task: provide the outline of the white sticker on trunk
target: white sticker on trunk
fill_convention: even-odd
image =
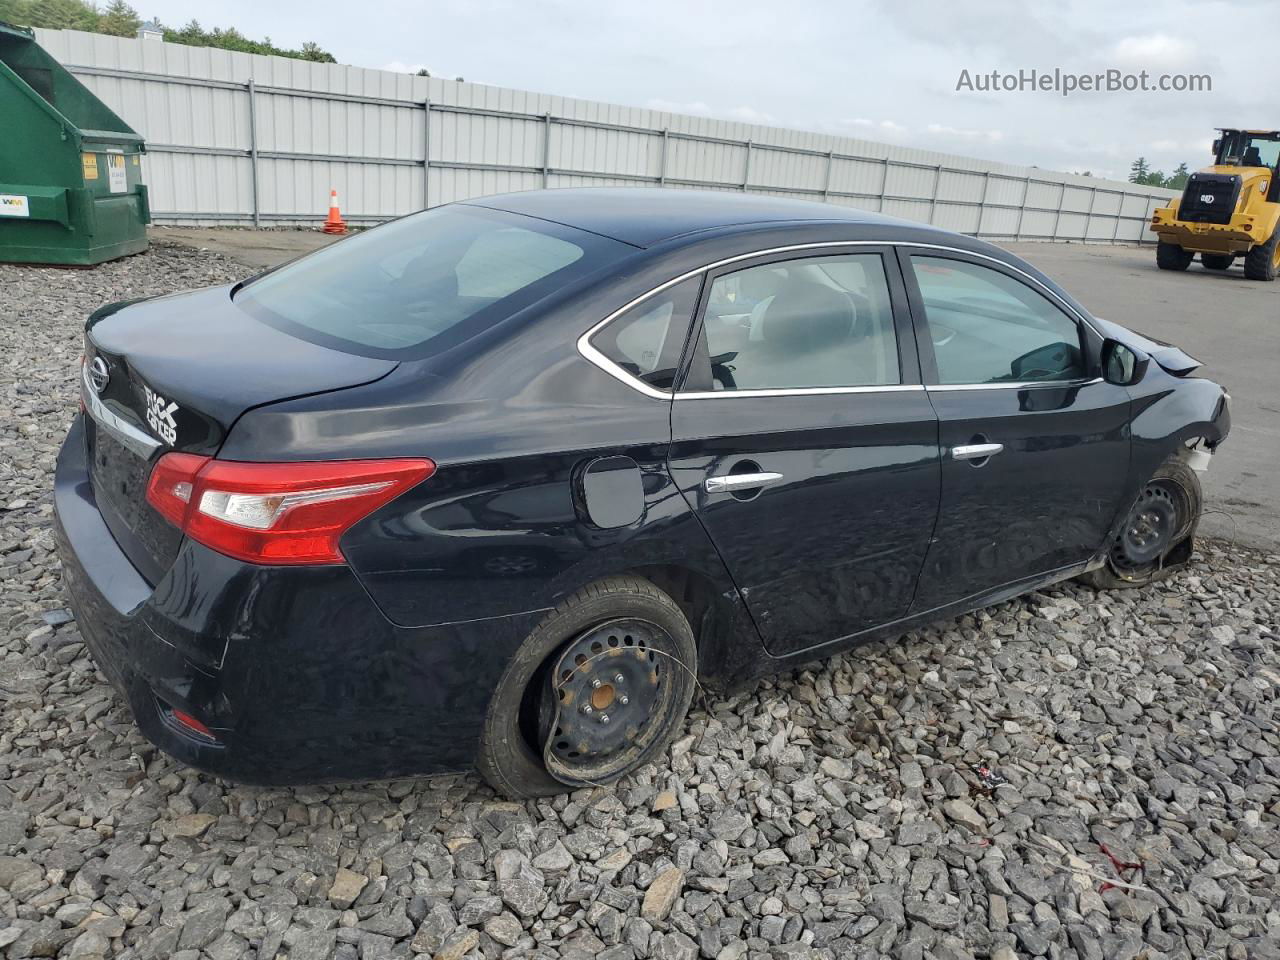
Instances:
[[[108,162],[108,176],[109,192],[114,193],[123,193],[127,191],[127,177],[124,156],[117,154],[110,154],[106,158]]]
[[[168,445],[173,446],[176,440],[176,423],[173,415],[179,409],[177,404],[166,400],[163,396],[157,394],[148,387],[144,387],[146,400],[146,421],[153,431]]]
[[[0,216],[21,217],[29,217],[29,198],[24,195],[16,195],[0,194]]]

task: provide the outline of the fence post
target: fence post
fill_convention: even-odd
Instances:
[[[1089,238],[1089,230],[1096,202],[1097,190],[1096,185],[1091,188],[1091,197],[1082,238],[1082,242],[1087,242]]]
[[[543,113],[543,189],[547,189],[547,185],[552,177],[552,115]]]
[[[982,234],[982,227],[985,214],[985,207],[987,202],[990,183],[990,170],[984,171],[984,182],[979,202],[979,217],[977,227],[973,236],[980,238]]]
[[[248,98],[249,130],[250,135],[251,187],[252,220],[255,228],[260,228],[259,178],[256,121],[256,92],[254,79],[250,78],[247,82],[246,86]]]
[[[431,139],[430,135],[431,113],[431,103],[429,97],[424,100],[424,135],[423,182],[423,209],[429,209],[430,154]]]
[[[1051,241],[1057,241],[1062,209],[1065,200],[1066,185],[1064,180],[1060,185],[1060,194],[1056,209],[1053,229]]]
[[[935,215],[940,185],[940,178],[942,170],[942,163],[935,166],[935,175],[933,183],[932,194],[930,202],[929,220],[929,224],[933,224],[935,219]]]
[[[879,196],[879,212],[883,212],[885,205],[887,193],[887,186],[889,174],[889,158],[886,156],[880,159],[883,165],[881,186]]]
[[[830,192],[834,154],[834,150],[829,150],[827,153],[824,183],[822,194],[824,202],[828,200]]]
[[[1128,195],[1126,191],[1122,190],[1118,207],[1115,218],[1115,225],[1113,230],[1112,243],[1117,242],[1119,230],[1123,214],[1124,208]]]
[[[1022,227],[1027,205],[1031,183],[1031,177],[1028,175],[1024,180],[1024,190],[1019,207],[1017,221],[1015,227],[1015,242],[1020,240]]]
[[[669,139],[669,128],[662,128],[662,140],[660,158],[660,165],[658,181],[660,186],[665,186],[667,174]]]
[[[743,181],[740,188],[743,192],[747,191],[750,180],[752,153],[753,144],[751,140],[746,140],[746,150]]]

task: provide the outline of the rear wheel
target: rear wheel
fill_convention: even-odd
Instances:
[[[1100,589],[1130,588],[1143,586],[1169,576],[1176,568],[1165,563],[1172,553],[1189,554],[1189,547],[1201,514],[1202,496],[1198,476],[1181,459],[1172,458],[1161,465],[1142,490],[1109,548],[1104,566],[1085,575],[1080,579]]]
[[[1234,256],[1229,254],[1219,254],[1201,253],[1201,260],[1202,264],[1206,269],[1224,271],[1230,268],[1234,261]]]
[[[1252,248],[1245,257],[1244,270],[1246,277],[1252,280],[1267,281],[1274,281],[1280,268],[1280,228],[1277,228],[1269,240]]]
[[[696,649],[690,624],[674,601],[650,582],[634,577],[616,577],[588,586],[559,605],[520,646],[495,690],[487,711],[478,758],[478,770],[497,791],[514,798],[545,796],[613,781],[659,757],[679,731],[696,685]]]
[[[1156,253],[1156,258],[1159,269],[1183,271],[1187,269],[1194,257],[1193,253],[1185,250],[1179,245],[1161,241],[1157,244]]]

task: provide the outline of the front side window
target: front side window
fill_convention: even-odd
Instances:
[[[1079,325],[1048,299],[1025,284],[994,269],[959,260],[913,255],[911,259],[923,302],[941,384],[958,385],[1075,380],[1085,376],[1085,366]]]
[[[1225,165],[1252,167],[1276,167],[1280,160],[1280,139],[1270,135],[1252,134],[1237,130],[1224,136],[1220,150],[1219,163]]]
[[[889,290],[882,257],[877,253],[797,259],[756,266],[717,277],[711,285],[704,314],[703,334],[710,361],[710,385],[713,390],[806,389],[893,385],[901,383],[898,349]],[[706,389],[695,381],[691,389]]]
[[[671,390],[701,284],[701,277],[693,277],[648,298],[620,315],[595,334],[590,341],[591,345],[613,363],[632,376],[657,389]]]
[[[447,349],[501,321],[569,283],[627,255],[633,249],[622,243],[542,220],[457,204],[402,218],[319,251],[253,280],[236,292],[235,303],[260,320],[299,337],[353,353],[398,359],[426,357]]]

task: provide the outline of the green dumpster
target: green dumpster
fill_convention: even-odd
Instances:
[[[146,250],[146,224],[150,219],[147,191],[141,177],[140,155],[145,148],[141,138],[34,41],[34,32],[0,22],[0,262],[90,265]]]

